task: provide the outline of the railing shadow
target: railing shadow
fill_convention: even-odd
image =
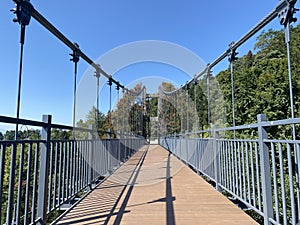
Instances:
[[[168,156],[166,168],[166,177],[163,179],[166,179],[166,187],[165,192],[166,196],[163,198],[139,204],[134,205],[130,205],[130,207],[156,203],[161,202],[165,202],[166,204],[166,225],[174,225],[176,224],[174,206],[173,202],[177,199],[174,195],[173,197],[172,189],[172,185],[171,178],[172,180],[171,171],[171,153],[168,153]],[[145,156],[147,155],[144,155],[142,160],[131,183],[130,187],[121,206],[116,218],[113,224],[117,225],[121,224],[122,218],[124,214],[124,213],[129,212],[125,210],[133,190],[135,183],[136,185],[136,180],[140,172],[140,170],[144,162]],[[103,224],[107,224],[110,218],[107,218],[107,222]],[[113,208],[111,212],[115,212]],[[119,202],[116,202],[116,206],[117,204]],[[113,216],[114,214],[110,215]]]
[[[132,192],[133,187],[139,174],[140,170],[140,169],[142,166],[147,153],[147,151],[145,151],[143,155],[140,159],[136,165],[136,166],[129,178],[126,185],[125,185],[120,194],[117,200],[111,210],[104,223],[104,225],[108,224],[108,223],[113,215],[115,214],[114,212],[124,193],[126,189],[126,188],[129,184],[130,183],[130,186],[129,190],[126,195],[121,207],[117,215],[116,222],[115,220],[114,224],[119,224],[118,221],[121,221],[123,214],[127,212],[125,209],[128,202],[130,196]],[[131,184],[130,181],[132,178],[133,177]],[[135,170],[137,172],[134,174]]]
[[[135,169],[135,174],[129,188],[128,192],[127,192],[123,202],[122,203],[122,204],[115,220],[113,224],[115,225],[119,225],[121,222],[123,216],[126,211],[125,210],[128,203],[129,199],[131,195],[135,184],[138,176],[139,174],[145,159],[146,155],[147,155],[147,151],[145,151],[145,152],[140,160],[140,161],[137,165],[137,169]],[[115,208],[118,202],[117,201],[113,210],[112,208],[112,213]],[[107,224],[109,220],[109,217],[107,221],[103,224]]]
[[[169,153],[168,156],[166,172],[166,211],[167,219],[166,224],[169,225],[175,225],[175,218],[174,207],[173,203],[176,199],[173,195],[172,191],[172,187],[171,180],[172,179],[170,171],[171,169],[170,165],[170,161],[171,153]]]

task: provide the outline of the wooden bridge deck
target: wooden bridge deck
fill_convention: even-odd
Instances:
[[[109,224],[144,225],[148,224],[155,225],[164,224],[171,225],[180,224],[184,225],[191,224],[257,224],[251,218],[190,169],[175,157],[169,154],[168,151],[157,145],[150,145],[143,148],[102,183],[57,221],[53,224]]]

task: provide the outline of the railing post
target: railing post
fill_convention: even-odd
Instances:
[[[186,151],[185,154],[185,158],[186,156],[185,160],[185,164],[188,165],[189,162],[188,161],[189,159],[188,158],[189,144],[188,146],[189,139],[188,141],[189,137],[188,130],[186,130],[185,135],[185,143],[186,141],[185,146]]]
[[[43,115],[42,121],[47,124],[42,128],[41,138],[45,141],[41,146],[40,153],[40,174],[39,172],[38,194],[37,215],[40,220],[37,224],[46,224],[47,201],[48,191],[49,176],[50,154],[50,148],[51,128],[51,124],[52,116],[50,115]]]
[[[267,118],[265,114],[260,114],[257,116],[258,124],[258,136],[260,155],[260,163],[261,173],[262,185],[263,203],[264,221],[264,225],[270,225],[269,218],[273,218],[272,197],[271,177],[270,168],[269,148],[268,147],[264,140],[268,139],[268,136],[267,129],[263,126],[263,122],[267,122]]]
[[[93,178],[94,170],[94,165],[93,160],[94,162],[95,143],[96,145],[95,140],[93,137],[93,131],[94,133],[93,125],[90,125],[89,128],[91,130],[88,134],[88,138],[90,141],[90,147],[88,151],[89,151],[89,155],[88,160],[89,168],[88,179],[90,190],[94,189],[93,188],[92,186],[94,177]]]
[[[220,168],[219,161],[219,152],[217,140],[219,139],[219,130],[218,132],[219,127],[218,125],[214,125],[214,131],[213,129],[214,134],[213,139],[213,144],[214,160],[214,164],[215,182],[215,187],[218,192],[220,190],[219,185],[220,176],[219,169]]]

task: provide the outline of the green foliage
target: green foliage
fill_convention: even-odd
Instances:
[[[189,93],[193,102],[196,103],[197,114],[199,123],[198,125],[198,129],[201,130],[205,130],[203,129],[207,128],[208,118],[208,107],[207,94],[204,88],[205,85],[206,87],[206,81],[203,79],[199,81],[196,86],[196,92],[195,94],[194,88],[195,84],[193,83],[191,86]]]
[[[268,30],[261,33],[257,40],[255,47],[256,55],[249,51],[248,54],[237,59],[234,63],[235,115],[236,125],[256,123],[256,114],[266,114],[269,120],[277,120],[291,118],[291,112],[289,90],[289,83],[286,47],[283,31]],[[300,47],[299,43],[300,39],[300,24],[291,30],[291,57],[293,81],[293,96],[299,96],[300,92],[300,69],[299,65],[300,61]],[[216,77],[224,96],[226,112],[226,118],[228,125],[232,126],[232,106],[230,68],[219,73]],[[290,136],[290,127],[283,127],[279,130],[270,129],[269,132],[270,137],[282,138],[286,138]],[[295,117],[299,116],[300,102],[298,98],[294,97],[295,104]]]
[[[98,130],[99,134],[102,138],[116,138],[115,130],[112,122],[112,113],[110,112],[109,111],[105,119],[103,124],[102,129],[100,129]]]
[[[42,137],[41,136],[40,130],[35,129],[37,130],[29,129],[31,130],[19,130],[18,133],[18,139],[21,140],[38,140]],[[15,130],[7,130],[3,137],[3,140],[14,140],[15,138]]]
[[[73,132],[59,129],[52,129],[51,132],[51,140],[67,140],[71,139],[72,135],[72,133]]]
[[[105,129],[104,125],[106,120],[106,116],[95,107],[93,107],[86,116],[86,120],[84,122],[82,119],[77,122],[77,127],[82,128],[90,128],[97,129],[99,136],[101,137],[102,134]],[[87,139],[88,137],[88,133],[86,132],[76,131],[75,133],[75,137],[79,139]]]
[[[187,121],[186,120],[184,121],[180,119],[184,116],[183,115],[184,111],[180,109],[183,109],[185,105],[186,107],[186,99],[184,93],[175,93],[171,95],[165,95],[162,93],[160,93],[160,99],[158,99],[158,103],[157,106],[158,108],[157,113],[158,111],[159,129],[162,135],[163,134],[169,134],[180,133],[183,126],[184,126],[186,130],[187,125]],[[167,92],[171,92],[176,89],[175,88],[172,84],[165,82],[163,82],[160,87],[163,91]],[[187,110],[185,110],[185,115],[187,115]]]
[[[15,130],[10,130],[6,131],[6,133],[4,135],[4,140],[14,140],[15,138]]]
[[[158,103],[158,98],[152,98],[152,100],[151,98],[149,102],[148,106],[149,104],[149,110],[148,108],[149,112],[149,116],[152,117],[157,117]]]
[[[147,121],[146,116],[143,112],[143,110],[142,106],[138,104],[134,104],[131,109],[129,115],[129,121],[131,133],[132,132],[138,135],[140,135],[146,137],[146,131],[144,126],[146,121]]]
[[[138,83],[132,90],[124,92],[123,97],[119,101],[117,105],[115,110],[111,112],[110,118],[107,118],[105,125],[105,129],[119,134],[128,133],[146,136],[148,135],[146,131],[150,130],[146,128],[148,119],[148,115],[146,115],[146,108],[150,109],[153,108],[148,106],[150,105],[146,103],[146,99],[142,100],[147,96],[143,96],[143,88],[141,83]],[[141,93],[140,95],[136,95],[131,93]]]
[[[38,154],[37,147],[38,144],[30,144],[26,143],[18,144],[14,143],[16,144],[0,146],[1,154],[4,154],[4,159],[2,163],[4,163],[4,171],[2,171],[4,175],[3,179],[2,200],[2,217],[0,223],[3,224],[5,223],[6,213],[8,201],[8,195],[10,179],[10,173],[11,167],[14,162],[15,166],[15,170],[13,171],[15,175],[13,190],[14,190],[14,196],[13,200],[15,205],[17,201],[18,188],[21,188],[21,198],[20,213],[22,217],[25,212],[25,202],[26,186],[28,183],[30,187],[29,192],[32,192],[33,182],[34,184],[34,163],[36,154]],[[16,159],[13,163],[11,160],[11,155],[13,151],[16,152]],[[29,208],[32,204],[32,193],[29,193]],[[27,173],[29,169],[31,171],[28,181]],[[23,166],[21,170],[20,169],[21,162],[23,162]],[[28,162],[32,163],[31,164],[31,168],[28,167]],[[31,156],[29,159],[29,152],[31,148]],[[21,183],[19,183],[19,177],[21,177]]]
[[[122,98],[118,102],[115,110],[107,113],[107,115],[105,115],[94,107],[90,111],[86,116],[85,121],[81,120],[77,122],[77,127],[84,128],[90,128],[91,126],[98,131],[98,138],[116,138],[121,132],[138,134],[139,135],[146,135],[145,123],[144,123],[147,119],[140,101],[139,96],[134,96],[129,92],[125,92]],[[87,132],[75,131],[75,137],[81,139],[85,139],[89,136]],[[142,90],[142,84],[138,84],[133,88],[133,92],[137,93]]]
[[[161,132],[165,134],[170,134],[184,132],[188,131],[189,132],[197,130],[202,130],[210,128],[211,124],[217,124],[222,125],[225,123],[224,110],[225,107],[223,98],[223,94],[216,78],[211,75],[203,77],[195,83],[191,83],[188,88],[182,89],[172,94],[166,94],[161,93],[162,100],[161,101],[160,113],[162,118],[160,118],[161,124]],[[165,91],[170,92],[176,88],[168,83],[162,83],[161,87]]]
[[[77,126],[83,128],[89,128],[90,126],[97,127],[100,129],[103,129],[104,122],[106,118],[106,116],[95,107],[93,107],[86,116],[86,117],[85,121],[81,120],[80,119],[77,123]]]

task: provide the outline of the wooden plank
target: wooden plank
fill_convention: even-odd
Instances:
[[[141,149],[129,160],[106,180],[54,224],[97,224],[148,225],[166,224],[170,225],[203,224],[257,224],[256,222],[219,192],[176,158],[168,153],[169,152],[157,145],[152,145],[147,149]]]

